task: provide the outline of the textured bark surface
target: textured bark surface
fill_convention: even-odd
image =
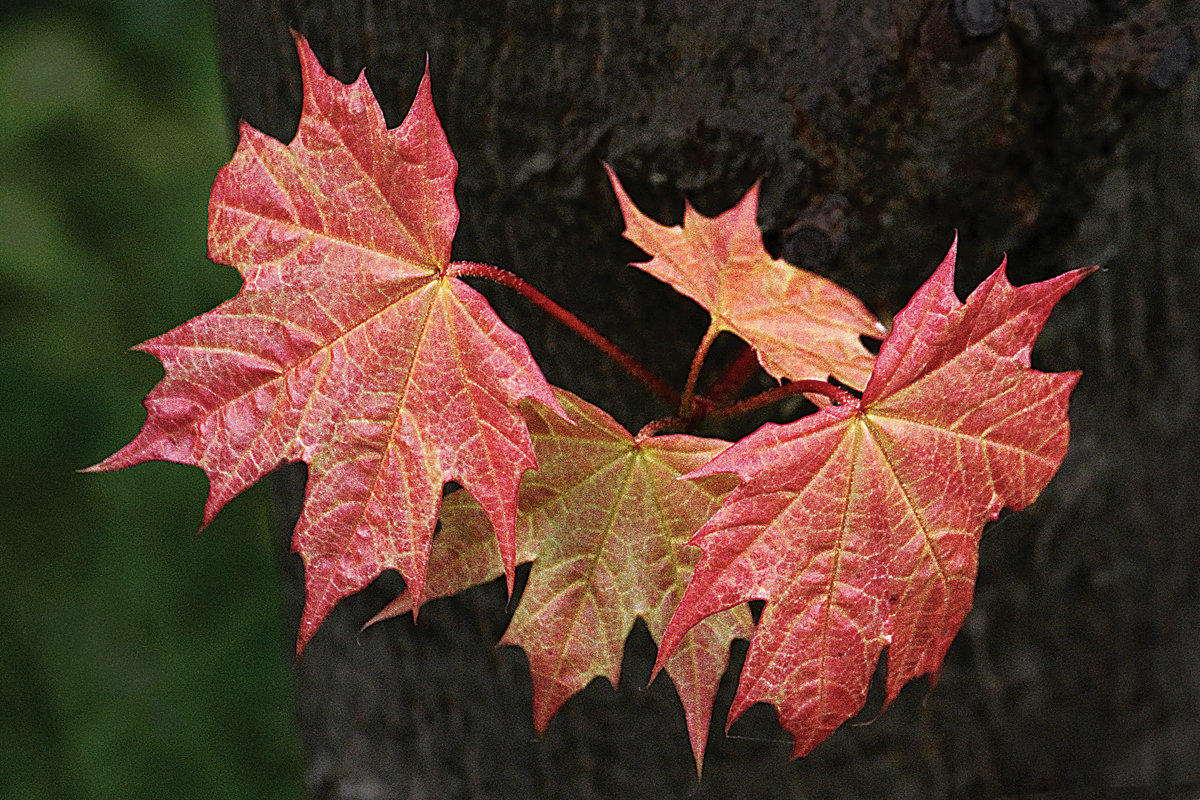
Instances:
[[[707,215],[726,209],[761,175],[760,222],[773,249],[848,286],[887,319],[935,266],[958,228],[962,290],[974,285],[1008,251],[1014,282],[1027,282],[1092,262],[1105,265],[1056,312],[1034,358],[1042,369],[1085,369],[1074,400],[1072,453],[1039,503],[985,531],[976,603],[934,689],[914,684],[872,725],[843,728],[805,760],[787,763],[788,742],[768,707],[755,707],[725,737],[720,730],[733,685],[727,676],[700,786],[691,765],[680,706],[667,680],[643,690],[654,648],[641,628],[630,639],[620,692],[596,683],[565,705],[542,741],[532,731],[528,671],[520,650],[495,647],[507,618],[500,584],[425,606],[418,625],[397,619],[358,634],[358,626],[395,594],[399,581],[387,576],[334,611],[295,668],[297,703],[311,797],[807,797],[991,795],[1097,785],[1166,787],[1200,780],[1200,584],[1200,458],[1200,213],[1200,81],[1194,68],[1200,12],[1198,2],[1067,1],[590,3],[217,0],[215,7],[231,113],[286,141],[294,134],[300,100],[299,69],[287,26],[304,32],[327,68],[348,82],[364,67],[392,125],[408,108],[428,52],[436,105],[460,164],[461,223],[454,258],[495,263],[523,275],[679,385],[707,320],[703,312],[624,262],[635,259],[599,161],[612,163],[637,203],[663,222],[679,220],[683,192]],[[568,333],[497,287],[484,286],[503,318],[525,335],[550,379],[602,405],[632,427],[662,413],[653,398]],[[282,552],[302,495],[301,467],[277,479]],[[302,583],[298,558],[283,555],[297,621]]]

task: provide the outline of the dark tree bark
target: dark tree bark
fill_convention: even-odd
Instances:
[[[799,763],[786,761],[790,743],[767,707],[754,707],[727,737],[720,732],[734,683],[727,677],[716,707],[703,782],[696,785],[678,700],[665,679],[643,690],[654,648],[643,628],[631,637],[618,693],[596,682],[564,707],[541,741],[532,730],[528,670],[520,650],[495,647],[506,621],[504,589],[493,584],[423,608],[419,626],[397,619],[359,634],[358,627],[394,595],[400,581],[388,575],[334,611],[295,668],[296,694],[309,790],[313,798],[969,796],[1088,786],[1170,785],[1200,780],[1199,519],[1200,321],[1200,85],[1194,69],[1200,2],[1089,0],[846,2],[402,2],[398,0],[216,0],[216,18],[231,113],[287,142],[298,120],[301,87],[289,25],[306,34],[325,67],[347,82],[365,67],[391,125],[404,117],[428,53],[435,101],[461,168],[457,194],[462,211],[454,258],[495,263],[523,275],[678,385],[707,319],[696,307],[625,263],[639,255],[619,238],[623,225],[598,161],[613,163],[638,203],[659,219],[678,221],[684,192],[704,214],[724,210],[762,176],[760,222],[771,248],[850,287],[885,319],[899,309],[960,231],[960,289],[969,289],[1008,251],[1014,281],[1028,282],[1093,262],[1108,267],[1072,294],[1052,320],[1034,358],[1043,369],[1085,369],[1073,403],[1073,450],[1038,504],[985,532],[975,606],[934,689],[917,683],[871,725],[844,728]],[[651,396],[572,336],[501,289],[482,287],[505,320],[525,336],[550,380],[599,403],[631,427],[663,414]],[[302,495],[302,467],[277,476],[282,551]],[[297,557],[284,556],[293,626],[299,618],[303,577]],[[861,718],[875,719],[877,695]],[[735,646],[733,676],[745,647]]]

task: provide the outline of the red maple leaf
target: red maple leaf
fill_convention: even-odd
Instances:
[[[728,442],[686,435],[635,438],[599,408],[561,389],[557,394],[573,425],[535,408],[528,418],[539,470],[527,473],[522,483],[517,524],[518,560],[533,562],[528,583],[502,642],[522,647],[529,659],[534,689],[534,723],[541,733],[564,702],[598,675],[618,684],[624,643],[637,617],[642,619],[658,642],[690,579],[699,552],[686,541],[717,508],[736,481],[724,475],[693,482],[677,480],[727,447]],[[681,697],[696,763],[701,766],[717,684],[727,664],[731,638],[748,638],[753,627],[748,608],[743,605],[705,619],[683,636],[665,667]],[[429,564],[425,598],[451,595],[503,574],[488,518],[471,498],[460,491],[445,498]],[[410,611],[412,597],[405,592],[371,621],[378,621]]]
[[[1057,301],[1091,271],[1077,270],[1037,284],[1015,287],[1006,280],[1003,264],[961,304],[953,292],[955,248],[897,318],[862,395],[785,425],[767,424],[687,477],[736,472],[743,482],[691,541],[704,551],[688,589],[662,640],[658,662],[665,663],[686,631],[709,615],[751,599],[767,600],[729,715],[730,724],[756,701],[771,702],[794,739],[793,757],[805,754],[863,706],[870,680],[883,647],[889,647],[886,705],[912,677],[937,671],[971,604],[981,530],[1006,506],[1019,510],[1032,502],[1057,470],[1068,445],[1067,402],[1079,373],[1039,373],[1028,366],[1032,345]]]
[[[861,390],[871,372],[873,357],[858,337],[880,338],[885,330],[853,294],[822,277],[772,257],[766,252],[756,219],[758,187],[756,183],[736,206],[713,218],[704,217],[686,203],[683,226],[663,226],[641,213],[625,192],[614,171],[605,164],[626,223],[625,237],[652,256],[650,261],[633,264],[697,302],[712,315],[711,337],[724,330],[736,334],[755,349],[762,367],[775,378],[826,380],[831,375],[846,384]]]
[[[457,278],[449,253],[459,214],[452,194],[458,167],[434,110],[427,69],[409,114],[399,127],[390,131],[363,74],[349,87],[325,73],[304,39],[296,34],[304,85],[304,105],[296,137],[287,146],[243,123],[238,151],[216,178],[210,201],[209,256],[240,271],[245,283],[235,299],[137,348],[160,358],[167,374],[146,399],[147,421],[133,442],[92,469],[113,470],[154,459],[201,466],[210,479],[206,525],[227,501],[285,461],[306,461],[310,469],[305,505],[292,542],[306,564],[306,602],[297,649],[301,650],[336,601],[359,590],[385,569],[399,570],[419,599],[444,483],[457,480],[481,503],[494,527],[511,586],[517,490],[522,473],[537,466],[518,403],[529,397],[562,412],[522,339],[502,323],[481,295]]]

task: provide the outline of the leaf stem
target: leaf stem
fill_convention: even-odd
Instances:
[[[675,428],[686,428],[687,424],[687,420],[679,417],[669,417],[651,421],[641,428],[635,436],[635,442],[642,442],[662,432]]]
[[[691,363],[686,383],[680,399],[680,417],[689,418],[695,410],[695,389],[703,364],[712,345],[720,331],[716,319],[712,317],[710,324],[697,348]]]
[[[449,276],[473,276],[485,278],[515,291],[609,357],[633,377],[642,383],[661,400],[670,407],[677,408],[681,401],[680,395],[663,379],[653,374],[640,363],[574,314],[558,304],[526,281],[506,270],[490,265],[472,262],[452,262],[446,270]]]
[[[724,368],[712,385],[703,395],[715,404],[724,403],[737,394],[754,373],[759,363],[755,350],[743,342],[740,351]]]
[[[741,401],[730,405],[711,408],[706,416],[711,419],[724,419],[753,411],[797,394],[818,394],[828,398],[837,406],[858,406],[859,400],[852,393],[825,381],[813,380],[800,380],[787,383]]]

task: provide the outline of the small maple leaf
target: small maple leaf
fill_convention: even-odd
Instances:
[[[481,295],[456,277],[449,253],[459,214],[452,194],[458,167],[432,105],[427,68],[408,116],[390,131],[363,74],[348,87],[325,73],[302,36],[296,35],[304,86],[303,112],[294,140],[287,146],[243,123],[238,151],[216,178],[210,201],[209,256],[240,271],[245,283],[235,299],[137,348],[161,359],[167,375],[146,399],[147,421],[132,443],[91,469],[113,470],[155,459],[201,466],[211,480],[204,524],[230,499],[284,462],[302,460],[310,465],[309,485],[292,544],[306,564],[306,603],[298,641],[299,652],[336,601],[361,589],[386,568],[401,571],[419,599],[444,483],[456,480],[477,498],[494,526],[510,583],[515,559],[516,495],[522,473],[537,466],[518,403],[531,397],[562,413],[522,339],[502,323]]]
[[[762,367],[775,378],[826,380],[830,375],[859,390],[864,386],[872,369],[873,357],[858,337],[881,338],[885,330],[854,295],[825,278],[772,257],[765,250],[756,219],[758,188],[756,183],[736,206],[713,218],[702,216],[686,202],[683,226],[663,226],[641,213],[625,192],[613,170],[605,164],[626,223],[625,237],[652,256],[652,260],[633,264],[697,302],[713,316],[714,332],[730,331],[755,348]]]
[[[793,757],[806,754],[864,705],[869,681],[884,646],[889,648],[885,705],[909,679],[937,670],[971,605],[980,532],[1005,506],[1018,509],[1031,504],[1059,467],[1068,446],[1067,405],[1079,372],[1046,374],[1029,368],[1031,347],[1056,302],[1092,270],[1077,270],[1040,283],[1015,288],[1006,280],[1003,264],[961,304],[953,292],[955,249],[953,245],[943,263],[896,319],[860,401],[830,407],[786,425],[767,424],[685,478],[735,472],[743,482],[691,541],[704,550],[692,581],[661,642],[659,663],[672,656],[681,635],[707,616],[750,599],[767,600],[729,714],[730,725],[755,701],[771,702],[794,739]]]
[[[529,581],[502,642],[522,647],[528,656],[534,688],[534,723],[540,733],[565,701],[599,675],[617,685],[625,639],[639,616],[658,642],[690,578],[699,553],[686,542],[715,509],[737,480],[722,475],[695,482],[678,481],[679,476],[700,467],[729,443],[685,434],[636,439],[599,408],[565,391],[556,392],[573,425],[534,407],[528,421],[540,470],[524,475],[517,524],[518,560],[533,560]],[[705,619],[684,635],[666,666],[682,701],[696,764],[702,764],[714,696],[727,662],[731,638],[748,638],[753,627],[747,606],[743,605]],[[445,498],[430,561],[425,597],[448,596],[502,574],[488,518],[471,498],[460,491]],[[408,612],[412,599],[406,591],[371,622]]]

